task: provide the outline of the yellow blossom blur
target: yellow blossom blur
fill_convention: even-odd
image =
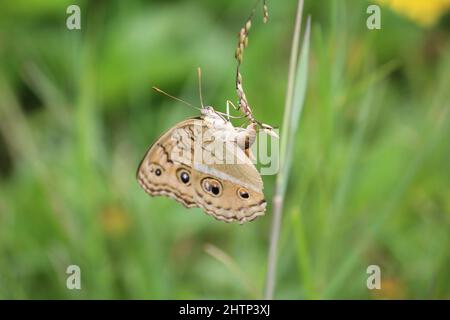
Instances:
[[[397,13],[407,17],[412,20],[416,23],[422,26],[427,27],[431,26],[437,23],[442,15],[446,13],[450,8],[450,0],[377,0],[378,3],[385,5],[389,7]]]
[[[404,286],[401,281],[391,277],[384,279],[381,282],[381,289],[379,290],[372,290],[373,297],[377,299],[383,299],[394,300],[405,299],[405,290]]]
[[[121,208],[115,207],[106,207],[101,213],[101,224],[105,232],[108,236],[115,237],[120,237],[127,233],[129,229],[130,225],[130,221],[128,216]]]

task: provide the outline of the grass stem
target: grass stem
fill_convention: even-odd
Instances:
[[[285,191],[289,172],[290,162],[296,129],[297,128],[305,95],[307,75],[307,65],[309,45],[309,41],[310,19],[308,22],[299,63],[299,48],[302,18],[303,8],[303,0],[299,0],[298,3],[295,26],[292,44],[285,104],[285,109],[283,123],[283,132],[281,136],[280,159],[280,170],[276,180],[275,190],[273,198],[273,214],[270,235],[270,240],[264,299],[273,299],[275,287],[276,269],[278,245]]]

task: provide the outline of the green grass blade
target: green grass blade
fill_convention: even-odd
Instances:
[[[286,104],[283,125],[283,131],[281,135],[280,166],[280,171],[277,176],[274,196],[273,199],[273,214],[270,238],[270,243],[268,261],[268,268],[266,278],[265,295],[265,299],[272,299],[274,294],[276,273],[276,265],[278,244],[285,191],[288,179],[293,147],[303,105],[306,92],[309,52],[310,30],[311,21],[309,16],[298,65],[297,64],[297,46],[299,42],[301,21],[303,6],[303,1],[299,0],[293,43],[291,54],[291,61],[288,87],[287,91]],[[292,77],[293,70],[296,70],[295,78]]]

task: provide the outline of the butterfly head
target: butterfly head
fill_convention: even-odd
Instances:
[[[201,108],[201,114],[204,119],[216,120],[220,120],[222,122],[227,122],[225,118],[211,106],[205,106]]]
[[[204,116],[212,116],[216,114],[216,112],[212,106],[205,106],[201,108],[201,114]]]

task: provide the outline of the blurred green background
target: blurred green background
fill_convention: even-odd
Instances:
[[[198,209],[186,209],[169,198],[149,198],[135,181],[136,167],[150,144],[166,129],[197,112],[151,91],[153,84],[188,101],[197,103],[196,67],[203,67],[205,101],[224,112],[226,99],[235,100],[234,84],[236,35],[255,2],[234,0],[134,1],[79,1],[83,29],[69,31],[66,27],[66,9],[73,1],[19,0],[0,3],[0,298],[88,298],[196,299],[261,298],[265,279],[274,176],[264,176],[265,194],[269,201],[267,215],[243,226],[216,221]],[[313,16],[308,91],[297,140],[281,230],[275,298],[293,299],[334,298],[450,298],[450,175],[449,171],[450,21],[448,14],[426,28],[382,6],[382,30],[367,30],[367,1],[305,1],[304,13]],[[258,9],[242,68],[248,98],[258,119],[275,126],[281,125],[296,2],[292,1],[269,1],[270,22],[264,26]],[[67,290],[65,268],[73,263],[81,267],[82,290]],[[382,272],[382,289],[370,291],[366,286],[366,266],[378,264]]]

